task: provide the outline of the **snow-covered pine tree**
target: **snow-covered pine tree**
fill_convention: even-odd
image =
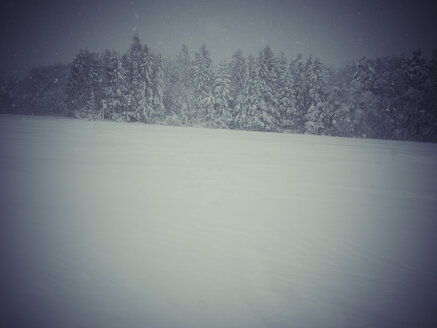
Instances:
[[[176,86],[177,72],[176,67],[175,60],[169,57],[164,59],[163,60],[163,103],[165,110],[166,119],[168,120],[177,116],[180,108],[176,103],[177,98],[176,91]]]
[[[378,100],[375,94],[375,87],[376,71],[372,62],[364,57],[358,61],[351,85],[351,112],[350,110],[351,127],[354,137],[372,137],[373,132],[372,120],[368,118],[377,112],[377,107]]]
[[[143,48],[137,35],[134,35],[129,49],[124,58],[124,63],[126,70],[126,79],[128,86],[128,94],[126,95],[127,101],[127,109],[125,113],[127,121],[137,121],[142,119],[142,107],[145,102],[145,85],[142,79]]]
[[[252,130],[262,130],[266,129],[262,120],[263,110],[266,106],[260,91],[261,89],[260,81],[258,73],[258,62],[251,54],[247,59],[247,75],[245,80],[246,82],[244,86],[243,91],[239,96],[237,100],[237,104],[235,110],[236,114],[235,119],[235,124],[238,128]]]
[[[133,70],[131,60],[129,55],[129,51],[122,56],[121,60],[121,64],[123,76],[124,86],[120,91],[122,92],[124,91],[122,99],[122,104],[123,102],[122,109],[123,107],[122,114],[122,120],[127,122],[136,121],[135,114],[135,110],[137,106],[136,101],[134,97],[134,92],[133,85],[134,87],[133,78]]]
[[[326,88],[327,86],[327,71],[318,58],[313,61],[310,56],[306,70],[308,108],[306,115],[306,121],[305,125],[306,131],[312,134],[323,134],[326,128],[325,125],[327,117],[327,108],[326,104],[327,92]]]
[[[115,102],[111,119],[120,121],[126,119],[126,111],[128,110],[129,96],[129,86],[127,82],[127,73],[123,58],[118,55],[113,55],[113,62],[114,60],[113,66],[115,70],[114,73],[114,86],[113,95]]]
[[[278,128],[290,130],[292,128],[292,124],[293,116],[295,112],[295,105],[294,92],[292,88],[293,83],[291,73],[289,70],[288,62],[282,51],[276,59],[275,71],[274,86],[274,105],[277,110],[276,113],[277,115],[276,120]]]
[[[404,99],[407,114],[406,117],[405,127],[410,138],[416,138],[420,140],[422,139],[422,135],[427,133],[423,130],[427,124],[427,117],[424,106],[425,88],[426,81],[428,76],[427,71],[428,67],[421,51],[416,49],[413,53],[411,58],[407,62],[405,66],[406,74],[407,93]]]
[[[152,58],[153,61],[151,85],[150,86],[152,92],[151,96],[152,98],[152,102],[153,112],[151,122],[155,122],[158,120],[163,118],[165,114],[165,110],[163,101],[164,85],[164,74],[163,61],[162,57],[159,53],[158,55],[153,55]]]
[[[272,130],[277,127],[277,123],[276,119],[279,115],[278,116],[279,109],[275,107],[275,89],[275,69],[276,63],[275,56],[272,50],[267,46],[260,51],[258,59],[258,66],[259,64],[258,72],[260,87],[260,92],[263,99],[263,105],[265,106],[262,111],[262,114],[260,118],[264,126],[264,130]]]
[[[193,65],[187,46],[183,43],[181,50],[177,56],[176,58],[176,62],[178,67],[180,80],[183,81],[184,86],[187,88],[191,88],[192,86],[192,75]]]
[[[145,44],[143,50],[141,57],[140,56],[139,71],[138,91],[137,101],[138,99],[139,110],[140,116],[142,121],[146,123],[154,123],[158,115],[155,111],[155,103],[154,91],[156,80],[154,77],[155,64],[156,65],[154,56],[149,48]]]
[[[80,51],[73,60],[70,73],[67,84],[67,105],[69,108],[72,115],[76,117],[83,117],[95,119],[100,117],[101,104],[100,103],[103,96],[103,90],[102,86],[103,76],[103,71],[99,56],[95,53],[91,53],[86,49]]]
[[[355,66],[351,64],[333,71],[333,73],[330,77],[328,91],[328,95],[327,102],[328,110],[332,115],[332,121],[331,128],[327,128],[327,134],[337,136],[348,136],[352,134],[353,130],[351,116],[352,103],[351,88],[351,84],[355,70]]]
[[[239,95],[242,93],[246,82],[245,80],[247,76],[247,64],[245,59],[240,48],[232,55],[232,60],[230,66],[230,91],[229,98],[230,96],[229,104],[232,109],[236,107]]]
[[[250,71],[249,68],[249,57],[246,61],[246,69],[244,73],[244,83],[240,92],[234,96],[236,97],[233,101],[234,105],[233,112],[233,128],[240,129],[248,129],[248,113],[250,106],[250,97],[253,90]],[[251,61],[254,62],[253,56],[250,56]],[[252,75],[256,74],[256,72],[253,72]]]
[[[423,101],[423,106],[427,120],[428,124],[422,129],[422,140],[430,142],[437,142],[437,49],[433,49],[432,53],[432,57],[426,66],[428,67],[427,72],[428,77],[426,81],[425,88],[425,95]]]
[[[127,97],[127,110],[126,112],[128,121],[142,121],[147,123],[154,122],[156,118],[154,104],[154,86],[153,75],[154,57],[147,45],[146,44],[143,48],[137,35],[134,35],[131,45],[124,59],[124,62],[126,70],[126,80],[129,87]]]
[[[401,112],[402,102],[398,95],[404,92],[405,88],[405,77],[403,67],[405,60],[397,57],[385,57],[373,60],[375,69],[374,92],[377,101],[375,111],[369,111],[366,117],[372,127],[372,132],[371,137],[384,139],[391,138],[398,134],[399,128],[399,120]]]
[[[305,67],[303,57],[300,53],[299,55],[290,62],[291,82],[291,87],[294,95],[295,105],[295,110],[292,121],[292,131],[299,133],[304,133],[305,129],[305,122],[307,95],[307,89],[305,75]]]
[[[183,45],[181,50],[176,58],[177,78],[177,90],[178,98],[177,102],[179,107],[178,112],[180,114],[182,123],[191,123],[195,113],[193,113],[193,93],[194,95],[193,86],[193,63],[189,54],[187,46]]]
[[[347,99],[346,96],[347,93],[348,92],[336,85],[331,87],[327,97],[326,106],[327,110],[331,117],[331,125],[325,125],[325,134],[329,135],[338,136],[345,136],[347,132],[348,127],[347,120],[348,108],[346,104]]]
[[[196,109],[196,120],[200,122],[204,121],[206,114],[212,110],[213,104],[213,72],[212,65],[209,53],[204,44],[195,55],[195,59],[193,65],[193,77],[194,97],[194,101]]]
[[[190,124],[193,115],[192,110],[192,99],[193,95],[192,84],[192,63],[187,48],[184,44],[181,50],[178,54],[175,59],[168,58],[164,62],[163,68],[164,70],[164,90],[163,101],[167,116],[166,121],[171,125]]]
[[[214,111],[212,117],[208,117],[208,124],[211,126],[221,128],[229,128],[232,124],[233,119],[231,114],[231,110],[229,106],[230,98],[230,83],[231,79],[229,71],[229,65],[225,61],[221,61],[218,67],[215,75],[214,92]]]
[[[103,90],[102,109],[104,118],[114,119],[120,113],[121,109],[121,95],[119,91],[121,82],[120,80],[121,76],[120,67],[120,62],[118,54],[114,52],[112,53],[106,51],[102,58],[103,65],[105,73],[103,83]]]

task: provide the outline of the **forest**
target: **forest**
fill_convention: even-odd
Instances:
[[[152,124],[195,126],[215,128],[315,134],[319,135],[437,142],[437,50],[433,51],[431,58],[425,58],[419,49],[406,58],[402,57],[361,58],[357,63],[337,68],[330,67],[317,58],[300,56],[289,59],[282,53],[275,53],[267,46],[260,50],[257,56],[246,56],[238,49],[231,58],[214,65],[205,44],[192,56],[185,45],[174,58],[165,58],[142,43],[135,34],[125,54],[107,51],[101,54],[81,49],[70,64],[59,64],[32,69],[23,79],[11,79],[0,82],[0,113],[36,115],[61,115],[83,119],[140,122]]]

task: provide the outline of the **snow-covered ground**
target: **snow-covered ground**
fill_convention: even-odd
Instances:
[[[422,327],[436,325],[437,283],[437,144],[432,144],[173,127],[20,116],[0,116],[0,147],[1,268],[2,320],[16,325],[30,323],[34,327],[282,327]]]

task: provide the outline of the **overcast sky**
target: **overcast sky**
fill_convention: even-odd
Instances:
[[[387,55],[407,55],[419,47],[429,56],[433,47],[437,47],[437,12],[433,1],[333,0],[231,0],[209,1],[192,0],[128,1],[22,1],[2,0],[0,7],[0,33],[1,56],[0,77],[25,74],[31,67],[70,62],[80,48],[101,52],[107,49],[125,51],[135,33],[154,50],[165,55],[175,55],[185,42],[192,55],[204,42],[210,51],[214,61],[232,55],[238,47],[247,55],[251,53],[256,55],[261,47],[268,45],[276,52],[283,51],[289,58],[298,54],[318,56],[328,64],[336,66],[356,60],[362,56],[373,57]]]

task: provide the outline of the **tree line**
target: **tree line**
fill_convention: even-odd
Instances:
[[[69,65],[56,65],[34,69],[23,79],[0,82],[0,110],[5,113],[66,115],[79,118],[194,126],[265,131],[283,131],[338,136],[425,141],[437,142],[437,51],[433,51],[432,59],[426,59],[418,49],[409,58],[387,57],[372,59],[362,58],[358,63],[335,69],[329,67],[316,58],[299,56],[289,60],[282,53],[276,54],[268,47],[261,49],[257,56],[246,56],[239,50],[229,59],[213,66],[208,49],[204,45],[191,57],[186,46],[173,58],[164,58],[146,45],[142,45],[138,37],[134,36],[129,48],[124,54],[106,51],[102,54],[81,50]]]

